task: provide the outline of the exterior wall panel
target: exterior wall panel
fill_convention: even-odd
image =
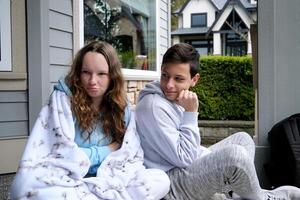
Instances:
[[[0,138],[12,137],[19,136],[24,136],[28,135],[28,116],[27,99],[27,95],[26,91],[18,91],[14,92],[0,92],[0,114],[1,112],[0,119]]]
[[[72,60],[73,54],[73,53],[72,49],[65,49],[54,47],[50,47],[50,64],[60,65],[67,66],[69,65]]]
[[[198,0],[200,1],[190,1],[183,11],[183,28],[190,28],[191,26],[191,13],[207,13],[207,26],[210,27],[213,23],[215,19],[215,12],[216,10],[214,6],[208,1]]]
[[[164,0],[160,0],[159,5],[159,16],[157,16],[159,19],[159,35],[158,39],[159,41],[159,45],[158,49],[160,57],[158,60],[160,61],[158,64],[158,68],[160,68],[160,66],[163,55],[170,45],[170,15],[171,11],[170,10],[171,6],[170,5],[170,1]]]
[[[69,71],[69,67],[72,61],[73,57],[73,33],[73,5],[71,0],[54,0],[50,2],[49,17],[49,56],[50,60],[49,65],[50,63],[49,70],[49,93],[51,93],[53,89],[53,85],[57,84],[57,80],[64,75]]]
[[[73,46],[72,33],[62,31],[54,29],[50,29],[49,36],[50,46],[64,48],[68,49],[72,49]]]
[[[50,10],[49,13],[49,24],[50,28],[56,29],[64,31],[69,32],[71,33],[73,30],[73,26],[72,17],[68,15],[63,14],[59,12],[57,12]]]
[[[61,13],[65,13],[64,14],[72,16],[72,0],[53,0],[49,1],[49,8],[52,10],[54,10]]]

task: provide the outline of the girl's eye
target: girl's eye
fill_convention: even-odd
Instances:
[[[82,70],[81,73],[84,74],[88,74],[90,73],[86,70]]]
[[[103,76],[108,74],[107,73],[103,72],[98,73],[99,76]]]

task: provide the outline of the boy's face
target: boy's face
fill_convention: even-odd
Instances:
[[[193,77],[191,77],[190,70],[190,64],[188,63],[167,63],[162,66],[161,71],[161,77],[160,82],[161,88],[165,95],[168,100],[172,101],[176,101],[177,98],[179,94],[182,90],[187,90],[191,87],[195,85],[199,79],[199,74],[197,74]]]

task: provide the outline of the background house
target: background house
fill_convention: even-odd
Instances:
[[[198,51],[202,55],[212,54],[217,55],[244,55],[252,53],[250,31],[250,24],[256,23],[257,19],[257,10],[256,1],[252,0],[187,0],[180,9],[176,10],[173,14],[178,17],[178,29],[171,32],[172,42],[173,44],[181,42],[191,43]]]

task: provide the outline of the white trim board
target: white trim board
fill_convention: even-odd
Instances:
[[[11,13],[10,8],[11,8],[10,4],[10,0],[1,0],[0,3],[0,71],[12,71],[11,51]]]

